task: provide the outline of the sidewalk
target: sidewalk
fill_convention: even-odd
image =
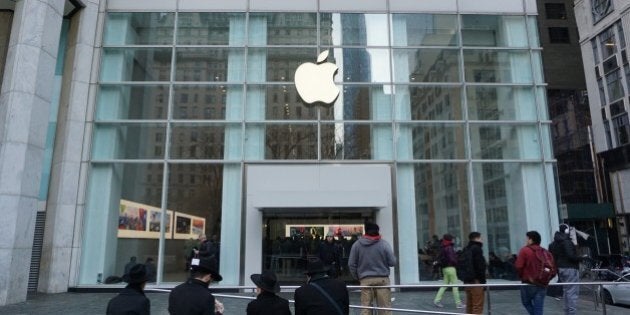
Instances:
[[[111,293],[62,293],[58,294],[38,294],[30,296],[26,302],[0,307],[0,315],[52,314],[76,315],[83,314],[104,314],[108,300],[117,294]],[[392,307],[396,308],[443,312],[464,313],[465,310],[456,309],[450,290],[445,293],[442,302],[445,308],[435,308],[432,303],[436,291],[397,292],[393,293],[394,301]],[[497,290],[490,293],[491,314],[511,315],[516,314],[526,314],[520,302],[519,290]],[[168,314],[168,293],[147,293],[148,297],[151,301],[151,314],[157,315]],[[225,304],[225,314],[244,314],[248,300],[223,297],[217,298]],[[602,308],[600,304],[597,310],[591,296],[583,295],[579,301],[578,308],[579,314],[584,315],[602,314]],[[563,314],[563,302],[547,297],[545,301],[545,314]],[[617,315],[630,314],[630,309],[607,305],[607,314]],[[355,290],[350,292],[351,304],[359,305],[359,292]],[[233,295],[254,297],[252,293],[217,293],[217,295]],[[289,299],[293,298],[293,292],[282,292],[282,296]],[[351,314],[359,314],[359,309],[351,309]],[[394,314],[410,314],[412,313],[394,312]],[[486,301],[486,314],[488,311],[488,305]],[[465,295],[461,290],[462,299]]]

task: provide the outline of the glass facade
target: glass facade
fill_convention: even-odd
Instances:
[[[106,12],[94,119],[79,284],[94,284],[123,273],[132,256],[140,263],[151,259],[156,265],[156,283],[182,282],[186,275],[186,259],[200,234],[206,234],[220,250],[217,254],[225,284],[236,285],[246,277],[237,273],[248,254],[240,253],[243,222],[245,167],[249,164],[384,164],[392,166],[394,230],[398,243],[416,249],[409,253],[394,243],[401,264],[414,266],[411,283],[431,278],[429,241],[433,235],[454,234],[462,247],[470,231],[481,231],[487,241],[486,249],[504,255],[516,253],[527,230],[536,229],[549,236],[557,215],[549,130],[535,17],[525,15],[299,12]],[[328,61],[339,66],[334,81],[341,93],[331,106],[306,106],[293,84],[295,69],[302,63],[313,62],[323,50],[329,50]],[[298,216],[273,221],[299,223]],[[404,268],[400,268],[400,279],[409,278]],[[352,223],[345,217],[336,223]]]

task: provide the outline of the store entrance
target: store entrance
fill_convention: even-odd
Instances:
[[[353,281],[348,271],[347,265],[350,249],[355,240],[363,234],[363,223],[374,220],[376,209],[370,208],[289,208],[275,209],[263,209],[263,221],[264,225],[262,238],[263,258],[262,264],[264,269],[273,270],[277,275],[282,285],[290,285],[303,284],[305,280],[306,263],[317,257],[336,262],[331,265],[330,275],[335,276],[349,283]],[[326,242],[326,234],[333,234],[333,240],[332,244]]]

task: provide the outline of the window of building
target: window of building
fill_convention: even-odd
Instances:
[[[607,85],[608,89],[608,94],[611,101],[617,100],[623,97],[624,94],[623,89],[621,82],[621,74],[620,70],[615,70],[617,71],[612,72],[606,76]]]
[[[606,100],[605,91],[603,83],[603,81],[600,77],[600,79],[598,79],[598,87],[600,99],[600,104],[601,106],[605,106],[607,104]]]
[[[564,3],[546,3],[545,6],[546,18],[549,19],[558,19],[565,20],[567,19],[567,15],[565,5]]]
[[[596,23],[613,11],[613,1],[611,0],[592,0],[591,4],[592,8],[593,23]]]
[[[602,49],[602,59],[606,59],[617,52],[616,46],[616,42],[615,33],[613,27],[611,27],[599,34],[599,39],[600,45]]]
[[[593,40],[592,38],[591,43],[593,53],[594,63],[597,64],[599,63],[599,51],[597,46],[597,42],[594,38]]]
[[[628,120],[628,113],[621,115],[612,119],[615,132],[619,145],[622,145],[630,143],[630,126]]]
[[[622,50],[625,49],[626,45],[625,39],[624,32],[622,25],[620,22],[618,22],[616,23],[617,27],[617,33],[618,33],[620,49]]]
[[[550,27],[548,30],[549,35],[550,43],[570,43],[569,32],[568,28],[564,27]]]
[[[611,137],[610,126],[610,121],[606,120],[604,122],[604,126],[607,143],[607,148],[613,148],[612,135]]]

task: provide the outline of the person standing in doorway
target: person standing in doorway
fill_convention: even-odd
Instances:
[[[453,236],[450,234],[443,234],[441,251],[438,255],[436,262],[442,270],[443,277],[445,285],[457,284],[458,280],[456,270],[457,258],[453,246],[454,248]],[[440,287],[434,299],[434,304],[436,307],[443,308],[444,306],[441,302],[442,297],[447,288],[448,287]],[[460,309],[466,307],[461,301],[458,287],[452,287],[452,290],[456,308]]]
[[[337,278],[340,270],[341,264],[341,249],[340,245],[335,242],[334,237],[332,232],[328,232],[324,241],[320,243],[318,250],[318,255],[320,259],[324,264],[328,271],[329,276],[333,278]]]
[[[554,240],[549,246],[549,250],[553,255],[558,271],[558,283],[575,283],[579,282],[579,263],[581,259],[577,254],[576,247],[570,237],[570,226],[562,223],[559,227],[559,231],[555,233]],[[571,285],[564,285],[563,290],[564,310],[566,315],[572,315],[577,314],[577,301],[579,294],[579,285],[575,284]]]
[[[360,285],[368,287],[361,289],[361,302],[362,306],[371,306],[375,298],[378,307],[391,308],[391,288],[369,288],[370,286],[389,286],[390,267],[394,267],[396,263],[396,259],[389,243],[382,239],[379,233],[380,228],[377,224],[368,222],[365,225],[366,234],[353,244],[350,252],[348,264],[349,270],[352,276],[360,281]],[[389,315],[393,312],[379,310],[378,315]],[[368,315],[372,313],[370,309],[362,309],[361,314]]]

